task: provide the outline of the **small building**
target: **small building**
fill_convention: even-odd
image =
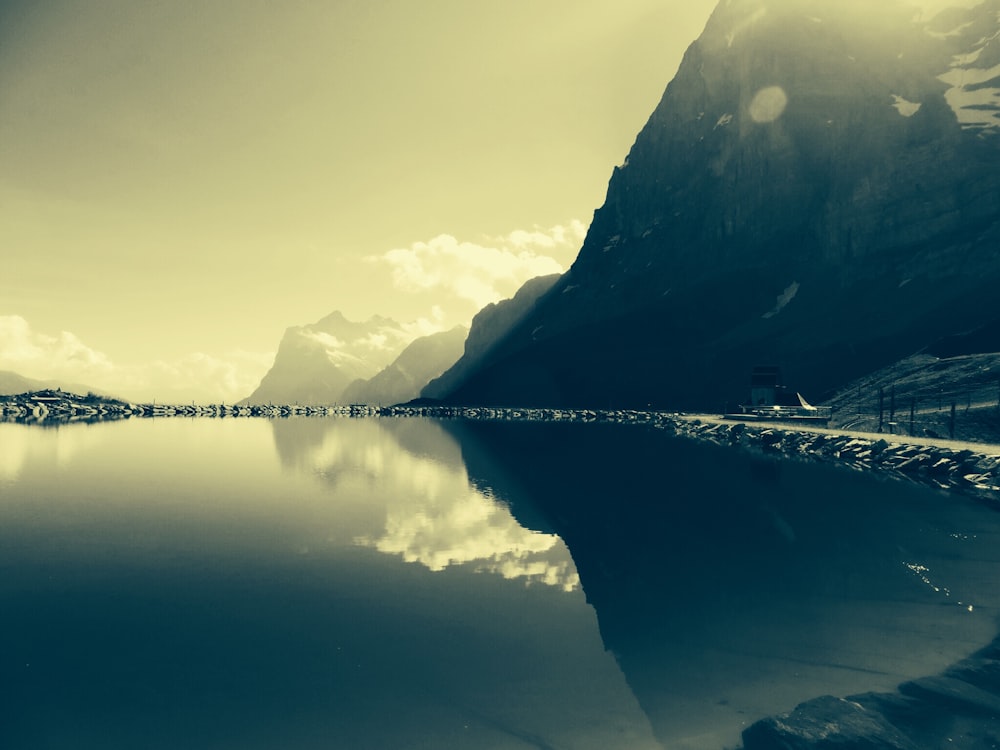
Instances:
[[[753,368],[751,375],[750,390],[750,405],[757,406],[773,406],[777,404],[778,392],[782,387],[781,383],[780,368],[776,366],[761,366]]]
[[[832,410],[828,407],[817,407],[812,405],[798,392],[788,388],[782,384],[780,367],[775,366],[757,366],[752,369],[750,381],[750,402],[740,406],[740,413],[725,416],[742,419],[805,421],[827,423],[832,416]]]

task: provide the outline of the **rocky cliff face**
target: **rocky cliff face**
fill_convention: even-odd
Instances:
[[[398,404],[417,398],[428,382],[439,376],[457,361],[462,354],[468,331],[464,326],[458,326],[450,330],[418,338],[406,347],[403,351],[390,365],[368,380],[357,380],[349,385],[340,397],[343,402],[382,405]]]
[[[332,404],[341,401],[344,390],[355,380],[371,378],[393,361],[413,338],[394,320],[377,316],[360,323],[347,320],[340,312],[335,312],[316,323],[287,329],[278,349],[274,363],[255,391],[244,402],[248,404]]]
[[[819,0],[722,0],[622,164],[613,170],[605,203],[597,212],[574,266],[483,364],[449,391],[453,401],[712,407],[742,397],[750,367],[779,363],[796,388],[816,400],[843,382],[949,336],[973,329],[995,315],[1000,263],[1000,0],[986,0],[973,8],[952,8],[928,19],[908,3]]]
[[[550,290],[559,279],[559,274],[535,277],[525,283],[511,299],[489,304],[474,317],[461,357],[451,367],[427,384],[420,395],[429,398],[442,398],[487,359],[492,351],[534,308],[540,297]]]

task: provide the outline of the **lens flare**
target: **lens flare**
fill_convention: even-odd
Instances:
[[[779,85],[765,87],[756,92],[749,106],[750,117],[757,123],[768,123],[777,120],[784,112],[788,102],[787,94]]]

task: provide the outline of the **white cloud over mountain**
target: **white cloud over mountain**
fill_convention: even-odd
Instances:
[[[389,267],[394,287],[405,293],[434,292],[441,307],[449,308],[459,302],[474,313],[488,304],[512,296],[524,282],[537,276],[563,272],[576,255],[585,233],[585,226],[578,220],[546,229],[516,230],[505,236],[487,238],[481,242],[462,241],[452,235],[442,234],[427,241],[417,242],[406,248],[397,248],[376,256],[370,256],[367,261]]]
[[[195,352],[171,361],[159,360],[149,363],[134,365],[115,364],[105,353],[89,346],[76,335],[66,330],[55,334],[35,330],[24,317],[17,315],[0,316],[0,370],[10,370],[29,378],[85,386],[139,401],[184,402],[194,400],[202,402],[234,401],[242,397],[254,387],[273,359],[273,353],[231,352],[218,356]]]
[[[524,282],[537,276],[563,272],[576,256],[586,232],[584,223],[574,220],[548,228],[517,229],[501,236],[487,236],[473,243],[445,234],[364,259],[367,272],[374,266],[387,271],[388,282],[373,286],[373,294],[362,309],[351,310],[352,316],[383,314],[414,316],[384,337],[374,336],[366,344],[364,358],[378,364],[379,354],[391,354],[413,339],[470,322],[473,315],[488,304],[513,296]],[[57,333],[37,330],[25,317],[14,314],[0,317],[0,370],[9,370],[29,378],[84,386],[136,401],[184,402],[235,402],[254,390],[273,361],[274,352],[229,351],[221,353],[192,352],[179,358],[125,364],[119,351],[113,358],[66,329]],[[329,299],[330,310],[340,307],[338,299]],[[278,323],[296,324],[294,320]]]
[[[56,379],[79,378],[85,380],[89,378],[102,378],[115,368],[106,355],[87,346],[73,333],[62,331],[54,335],[34,331],[26,319],[17,315],[0,316],[0,368],[13,370],[23,375]],[[46,375],[34,375],[41,370]]]

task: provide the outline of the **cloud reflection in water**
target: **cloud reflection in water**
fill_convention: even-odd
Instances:
[[[437,571],[464,564],[479,572],[496,574],[510,580],[522,580],[529,584],[546,584],[569,592],[579,588],[579,578],[569,552],[560,537],[523,528],[500,499],[476,489],[470,481],[457,442],[434,422],[427,420],[369,420],[323,419],[304,425],[301,420],[274,422],[274,433],[279,454],[287,467],[309,471],[323,478],[341,497],[349,497],[362,487],[384,498],[384,527],[355,534],[355,543]]]

